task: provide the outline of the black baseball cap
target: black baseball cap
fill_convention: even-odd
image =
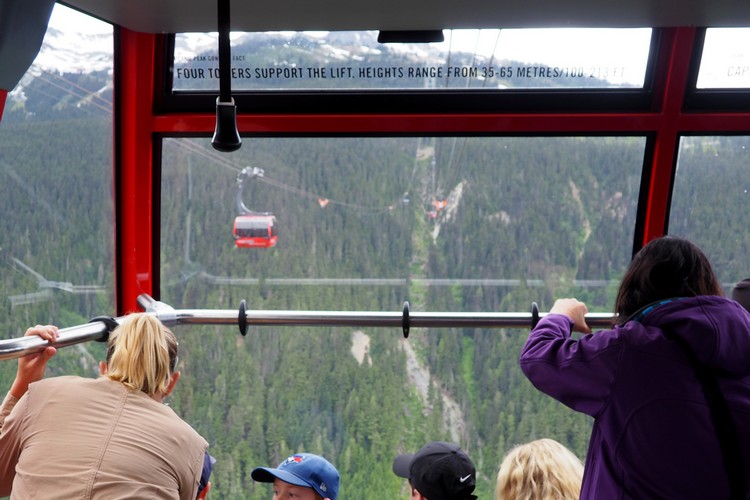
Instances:
[[[424,445],[416,454],[404,454],[396,456],[393,462],[393,471],[396,475],[410,480],[411,485],[429,500],[474,500],[478,498],[472,494],[476,485],[476,471],[473,463],[469,457],[457,444],[435,441]]]

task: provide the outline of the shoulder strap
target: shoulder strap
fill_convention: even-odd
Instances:
[[[681,348],[692,365],[701,384],[708,405],[723,457],[723,462],[729,481],[731,500],[744,500],[746,496],[746,481],[743,458],[738,434],[727,403],[721,390],[716,376],[707,367],[700,363],[692,350],[685,340],[670,331],[666,331],[667,337],[676,342]]]

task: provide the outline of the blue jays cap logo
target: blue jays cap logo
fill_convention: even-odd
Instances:
[[[293,455],[289,457],[279,466],[279,468],[283,468],[287,465],[294,463],[301,463],[304,459],[305,461],[305,457],[300,455]]]

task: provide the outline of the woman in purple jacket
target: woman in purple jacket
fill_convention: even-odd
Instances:
[[[541,319],[530,335],[520,357],[520,366],[528,378],[538,389],[572,408],[595,418],[585,465],[581,499],[704,499],[748,498],[747,479],[750,474],[750,314],[737,303],[726,298],[705,254],[686,239],[668,236],[651,241],[633,259],[621,283],[615,306],[616,316],[613,329],[592,333],[585,321],[586,305],[575,299],[558,299],[548,314]],[[723,431],[735,424],[736,436],[731,443],[738,452],[729,465],[739,471],[739,494],[732,494],[717,431],[696,369],[704,371],[715,381],[729,409]],[[585,333],[579,339],[571,338],[571,331]]]

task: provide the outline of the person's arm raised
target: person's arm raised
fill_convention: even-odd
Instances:
[[[13,409],[18,401],[26,392],[31,383],[43,378],[47,363],[57,350],[53,347],[46,347],[43,351],[25,356],[19,358],[18,363],[17,375],[8,393],[0,406],[0,431],[2,431],[6,418]],[[58,332],[57,327],[49,325],[45,326],[38,325],[27,330],[25,336],[36,335],[51,342],[57,340]]]
[[[9,392],[14,398],[19,398],[25,394],[28,389],[29,384],[41,380],[44,376],[47,363],[56,353],[56,349],[50,346],[38,353],[30,354],[19,358],[17,374]],[[25,336],[36,335],[50,342],[56,341],[58,337],[58,327],[51,325],[37,325],[26,330]]]

